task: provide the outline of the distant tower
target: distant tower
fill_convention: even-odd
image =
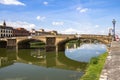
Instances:
[[[116,40],[115,37],[115,24],[116,22],[114,18],[112,22],[113,24],[113,40],[115,41]]]
[[[6,23],[4,19],[3,26],[6,27]]]

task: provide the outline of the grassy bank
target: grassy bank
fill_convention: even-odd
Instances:
[[[87,69],[86,72],[80,80],[99,80],[100,75],[104,65],[106,58],[108,54],[107,52],[103,54],[101,54],[101,55],[97,57],[93,57],[90,61]]]

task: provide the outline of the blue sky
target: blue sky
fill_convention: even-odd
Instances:
[[[0,24],[2,24],[4,20],[6,21],[7,25],[15,27],[23,27],[29,30],[33,28],[34,28],[37,30],[41,29],[42,28],[46,30],[47,31],[53,30],[57,30],[60,33],[70,33],[91,34],[108,34],[109,28],[112,28],[112,20],[115,19],[116,21],[116,32],[119,36],[120,32],[120,4],[119,6],[120,0],[0,0]]]

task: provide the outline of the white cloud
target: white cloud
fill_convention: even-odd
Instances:
[[[21,5],[25,6],[25,4],[17,0],[0,0],[0,4],[9,5]]]
[[[62,33],[71,34],[75,34],[79,31],[72,28],[69,28],[67,29]]]
[[[103,30],[99,31],[99,34],[109,34],[105,31],[107,30]]]
[[[84,13],[88,11],[90,9],[86,8],[77,7],[76,10],[80,12],[80,13]]]
[[[82,13],[89,11],[88,10],[88,8],[84,8],[79,11]]]
[[[55,26],[60,26],[64,25],[64,22],[60,21],[62,22],[54,22],[56,21],[52,22],[52,25]]]
[[[76,10],[79,11],[83,8],[80,7],[77,7]]]
[[[36,19],[42,21],[47,18],[44,16],[37,16]]]
[[[44,5],[48,5],[48,2],[46,1],[43,2]]]
[[[75,33],[80,34],[108,34],[108,33],[105,28],[104,30],[96,28],[91,28],[92,26],[91,27],[83,26],[79,28],[73,28],[73,27],[66,29],[65,29],[62,31],[59,32],[61,33],[65,34],[63,33],[68,34],[77,34]]]
[[[95,25],[95,28],[98,28],[99,26],[100,25]]]
[[[31,23],[18,21],[15,22],[11,22],[9,21],[5,23],[7,24],[5,25],[10,26],[14,28],[18,28],[21,27],[27,29],[27,30],[31,30],[31,29],[36,27],[36,25]],[[3,23],[4,22],[0,22],[1,26]]]
[[[78,49],[92,49],[90,50],[94,49],[98,50],[97,49],[99,50],[100,49],[106,49],[106,46],[103,44],[98,44],[100,45],[94,44],[83,44],[85,45],[80,45],[82,46]],[[98,49],[98,47],[99,47],[99,48]],[[98,55],[98,52],[97,53]]]

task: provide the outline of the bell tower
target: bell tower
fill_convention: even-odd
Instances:
[[[6,27],[6,23],[4,19],[3,26]]]

